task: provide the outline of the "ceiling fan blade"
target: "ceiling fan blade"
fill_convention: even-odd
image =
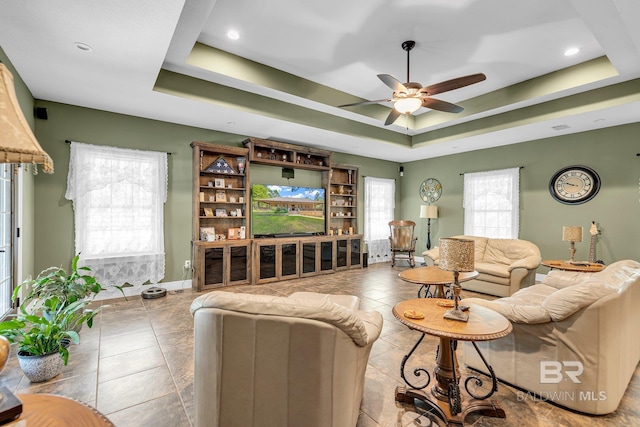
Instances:
[[[425,93],[429,95],[433,95],[453,90],[473,84],[486,80],[486,76],[482,73],[478,73],[449,80],[431,85],[425,87],[419,90],[421,93]]]
[[[422,106],[428,108],[435,110],[452,113],[458,113],[463,111],[463,107],[444,101],[428,97],[422,99]]]
[[[408,90],[403,83],[398,80],[392,76],[388,74],[377,74],[378,78],[395,92],[408,92]]]
[[[394,108],[392,108],[384,124],[385,126],[389,125],[393,123],[400,117],[401,113],[399,112]]]
[[[339,108],[344,107],[357,106],[362,105],[373,104],[383,102],[390,102],[393,100],[391,99],[379,99],[381,100],[376,100],[359,102],[355,103],[340,105],[338,106]]]

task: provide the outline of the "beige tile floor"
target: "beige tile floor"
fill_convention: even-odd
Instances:
[[[164,298],[153,300],[135,299],[109,301],[92,328],[81,330],[81,345],[71,347],[70,363],[57,378],[41,384],[31,384],[22,374],[13,355],[0,378],[0,383],[16,393],[51,393],[66,396],[96,407],[118,427],[187,427],[193,424],[193,394],[192,319],[188,308],[197,294],[188,289],[181,292],[173,292]],[[385,320],[382,336],[373,347],[366,376],[365,390],[358,427],[389,426],[417,426],[438,425],[411,405],[397,403],[394,399],[395,386],[404,384],[398,372],[401,360],[420,336],[400,324],[391,313],[392,306],[400,300],[416,297],[418,286],[406,283],[397,278],[397,273],[406,268],[401,261],[394,269],[387,263],[373,265],[366,269],[345,271],[330,275],[263,285],[227,288],[228,291],[279,295],[286,295],[302,290],[326,293],[358,295],[362,301],[362,308],[380,310]],[[591,417],[570,412],[545,402],[522,399],[524,393],[502,384],[494,398],[500,402],[507,415],[505,420],[476,415],[467,416],[467,425],[478,426],[629,426],[640,425],[640,370],[637,369],[619,408],[613,415]],[[408,372],[419,366],[433,367],[437,338],[427,337],[418,349],[419,356],[409,359]]]

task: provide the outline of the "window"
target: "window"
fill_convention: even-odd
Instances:
[[[12,201],[13,189],[14,165],[7,163],[0,165],[0,318],[8,314],[12,307],[11,297],[13,285],[12,269],[13,259],[13,241],[12,237],[14,228],[13,223],[13,205]]]
[[[495,238],[505,238],[514,239],[518,238],[519,226],[519,168],[507,169],[464,174],[464,234],[468,235]]]
[[[390,261],[389,227],[388,222],[394,219],[395,197],[395,180],[370,177],[365,177],[365,204],[364,208],[365,216],[365,226],[364,239],[368,246],[368,262],[371,263]]]
[[[66,198],[73,201],[75,228],[75,249],[80,255],[80,263],[91,268],[102,286],[120,286],[127,283],[138,287],[147,281],[157,284],[164,276],[165,263],[164,254],[163,209],[167,194],[167,154],[163,153],[83,144],[72,142]]]

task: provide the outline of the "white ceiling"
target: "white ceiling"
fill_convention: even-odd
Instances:
[[[482,131],[458,133],[456,137],[436,138],[437,131],[493,117],[499,122],[499,114],[640,78],[640,3],[635,0],[377,0],[168,0],[56,1],[26,0],[0,3],[0,44],[35,98],[244,135],[293,142],[344,152],[402,162],[640,121],[640,98],[637,94],[586,109],[568,108],[560,113],[540,115],[505,126],[484,126]],[[411,80],[426,85],[477,72],[487,74],[484,82],[436,96],[442,100],[471,106],[464,113],[406,128],[404,117],[385,129],[383,122],[389,110],[368,114],[362,107],[336,108],[344,100],[321,100],[314,96],[328,88],[367,100],[388,98],[392,92],[375,75],[385,72],[406,81],[406,54],[400,46],[404,40],[416,40],[416,47],[411,53]],[[262,96],[283,102],[291,117],[218,99],[196,98],[156,89],[157,79],[169,72],[249,92],[258,106]],[[523,93],[520,83],[606,55],[617,73],[571,86],[481,108],[496,94]],[[196,42],[310,81],[312,89],[275,87],[261,79],[259,71],[242,74],[226,70],[216,61],[205,67],[187,60]],[[565,57],[563,51],[572,45],[581,49],[577,56]],[[225,36],[229,29],[238,30],[240,38],[234,41]],[[76,48],[76,42],[90,45],[90,53]],[[415,113],[430,117],[427,108]],[[557,125],[568,125],[567,129],[553,130]]]

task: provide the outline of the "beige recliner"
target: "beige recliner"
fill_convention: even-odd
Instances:
[[[475,249],[474,254],[474,269],[480,273],[475,279],[461,283],[463,289],[502,297],[511,295],[522,287],[534,285],[536,269],[540,265],[541,259],[539,248],[531,242],[518,239],[496,239],[483,237],[462,235],[452,237],[457,238],[473,240]],[[439,265],[439,247],[434,248],[423,252],[424,260],[426,265]]]
[[[640,341],[637,337],[640,324],[640,262],[627,260],[614,263],[597,273],[580,273],[552,270],[541,283],[521,290],[510,297],[491,301],[475,298],[464,299],[461,303],[469,306],[480,305],[501,313],[513,323],[513,332],[508,336],[492,341],[477,343],[499,379],[525,390],[518,395],[522,401],[544,398],[558,405],[589,414],[606,414],[616,410],[640,360]],[[487,373],[485,365],[468,342],[463,344],[464,364]]]
[[[381,314],[372,310],[359,310],[359,298],[353,296],[331,295],[303,292],[295,293],[288,297],[279,297],[215,291],[198,297],[190,307],[194,318],[194,349],[195,353],[194,388],[195,426],[250,427],[271,427],[294,426],[317,427],[352,427],[356,425],[363,393],[365,372],[371,347],[381,332],[383,320]]]

